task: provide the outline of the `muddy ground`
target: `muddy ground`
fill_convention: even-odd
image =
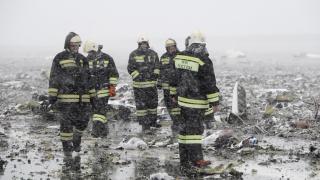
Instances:
[[[320,179],[320,146],[319,141],[320,119],[315,117],[320,95],[320,61],[306,59],[302,60],[287,59],[285,62],[280,59],[266,59],[262,62],[250,61],[227,60],[215,62],[215,69],[218,83],[222,96],[220,111],[216,116],[216,121],[212,129],[207,129],[204,135],[209,143],[204,146],[205,157],[213,162],[212,167],[216,167],[216,175],[202,177],[202,179],[307,179]],[[117,110],[112,110],[110,124],[110,137],[102,139],[95,139],[90,136],[90,125],[84,137],[81,158],[74,158],[71,169],[66,167],[63,160],[62,149],[59,137],[59,125],[57,120],[44,118],[41,114],[32,112],[30,102],[34,93],[45,94],[47,87],[46,71],[50,66],[50,60],[41,58],[11,59],[1,59],[0,78],[0,179],[149,179],[154,173],[167,173],[166,179],[189,179],[180,175],[177,144],[168,144],[171,122],[167,117],[163,108],[159,107],[159,118],[163,127],[155,131],[155,135],[142,136],[140,132],[141,128],[135,120],[133,112],[128,119],[122,119],[115,115]],[[237,81],[245,88],[247,96],[247,117],[229,121],[228,116],[231,109],[232,88]],[[122,75],[119,87],[118,96],[113,100],[113,104],[126,106],[134,112],[129,78],[125,71],[125,67],[119,67]],[[138,137],[148,145],[135,149],[119,148],[119,144],[124,138]],[[258,143],[242,147],[237,146],[240,142],[249,137],[257,138]],[[217,136],[226,139],[220,143],[221,148],[217,148]],[[230,172],[230,168],[236,170],[236,174]]]

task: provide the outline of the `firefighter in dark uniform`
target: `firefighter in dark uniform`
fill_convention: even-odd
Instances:
[[[174,64],[173,59],[175,56],[179,51],[177,47],[176,41],[173,39],[167,39],[165,43],[166,53],[163,54],[160,58],[160,77],[159,81],[163,90],[164,95],[164,99],[165,105],[173,122],[172,127],[171,125],[172,135],[172,140],[176,137],[179,132],[179,127],[180,109],[177,104],[177,103],[172,102],[172,97],[171,99],[169,87],[170,80],[173,76],[175,70],[174,68]]]
[[[211,129],[213,126],[212,122],[216,121],[214,119],[214,114],[213,109],[211,105],[209,105],[209,107],[205,112],[204,124],[206,129]],[[189,45],[190,36],[188,36],[185,40],[185,49],[187,49]],[[203,54],[209,57],[209,54],[206,48],[207,47],[204,47]],[[214,77],[214,74],[213,75]]]
[[[88,59],[91,78],[95,86],[95,90],[92,91],[90,95],[94,98],[93,105],[93,115],[92,119],[93,123],[92,130],[92,135],[95,137],[106,137],[109,131],[108,126],[108,120],[106,116],[107,112],[107,106],[109,97],[112,97],[116,95],[115,89],[118,81],[119,75],[113,59],[111,56],[101,51],[103,45],[98,45],[91,41],[86,41],[83,48],[84,52],[88,53],[87,59]]]
[[[62,145],[65,156],[71,156],[73,151],[80,152],[81,148],[81,140],[82,134],[86,128],[89,120],[92,100],[90,97],[89,91],[93,89],[93,85],[90,80],[89,69],[89,65],[86,57],[79,53],[78,52],[81,42],[80,38],[75,32],[70,32],[65,39],[64,51],[57,54],[54,59],[52,65],[50,75],[48,93],[49,91],[49,103],[57,109],[58,113],[58,118],[60,122],[60,136],[62,143]]]
[[[204,131],[203,123],[206,110],[211,106],[214,113],[218,110],[219,98],[219,90],[216,86],[216,81],[211,60],[209,58],[206,54],[205,45],[205,37],[199,32],[191,33],[190,40],[190,44],[185,51],[177,54],[174,59],[175,67],[175,77],[170,83],[170,94],[177,95],[177,100],[173,96],[173,100],[177,101],[181,109],[182,130],[180,132],[178,137],[181,172],[190,175],[197,175],[202,168],[210,164],[210,161],[203,160],[202,145],[201,147],[202,139],[202,135]]]
[[[158,56],[156,52],[150,49],[148,39],[142,36],[138,40],[138,49],[135,50],[130,54],[127,68],[130,75],[132,76],[134,93],[136,108],[137,119],[142,127],[143,132],[150,130],[150,127],[159,127],[156,121],[157,119],[158,94],[157,91],[157,80],[160,73],[159,64],[159,60]]]

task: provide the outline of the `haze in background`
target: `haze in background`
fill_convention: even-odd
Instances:
[[[210,51],[223,52],[229,49],[234,49],[248,52],[279,53],[292,53],[307,52],[320,53],[320,1],[316,0],[199,0],[157,0],[116,0],[112,1],[100,0],[0,0],[0,7],[0,56],[8,57],[15,56],[53,56],[63,49],[64,39],[68,32],[73,31],[79,34],[84,42],[87,39],[94,40],[104,45],[104,50],[115,58],[119,64],[126,63],[130,52],[137,47],[136,40],[141,33],[149,37],[151,46],[161,55],[164,51],[164,41],[170,37],[178,41],[180,49],[184,49],[184,38],[195,30],[200,30],[206,35]]]

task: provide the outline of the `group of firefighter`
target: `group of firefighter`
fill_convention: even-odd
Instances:
[[[167,39],[165,43],[166,52],[159,59],[157,53],[150,48],[148,39],[144,36],[138,38],[138,48],[130,53],[127,69],[132,78],[132,83],[135,100],[137,120],[142,127],[142,133],[150,133],[153,129],[161,127],[157,120],[158,92],[159,88],[163,90],[165,104],[172,120],[172,137],[178,139],[181,173],[188,175],[199,174],[201,169],[209,165],[210,161],[204,159],[201,144],[204,125],[210,128],[214,113],[218,111],[219,97],[219,90],[216,86],[216,80],[212,62],[207,51],[205,38],[201,32],[195,32],[186,38],[185,45],[185,51],[179,51],[175,39]],[[87,58],[78,52],[82,42],[78,34],[70,32],[65,39],[64,50],[56,55],[52,63],[49,82],[49,104],[57,110],[57,115],[60,122],[60,136],[65,157],[72,157],[73,151],[77,156],[81,150],[81,138],[91,118],[92,120],[92,137],[106,137],[109,131],[108,127],[107,106],[109,98],[115,96],[119,75],[112,57],[101,50],[103,46],[91,41],[86,41],[83,46],[83,51],[88,54]]]

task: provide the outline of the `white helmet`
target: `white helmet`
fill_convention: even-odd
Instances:
[[[81,39],[79,35],[76,35],[70,39],[70,42],[75,43],[81,43]]]
[[[167,39],[165,42],[165,46],[166,48],[172,46],[176,46],[176,41],[173,39]]]
[[[89,41],[89,40],[85,42],[83,47],[83,51],[86,53],[90,52],[91,51],[97,51],[98,50],[98,46],[95,42],[91,41]]]
[[[138,37],[137,43],[139,44],[140,43],[145,42],[149,43],[149,40],[146,36],[142,35]]]
[[[193,32],[190,36],[189,45],[194,44],[192,43],[206,44],[206,41],[204,36],[200,31],[197,31]]]

